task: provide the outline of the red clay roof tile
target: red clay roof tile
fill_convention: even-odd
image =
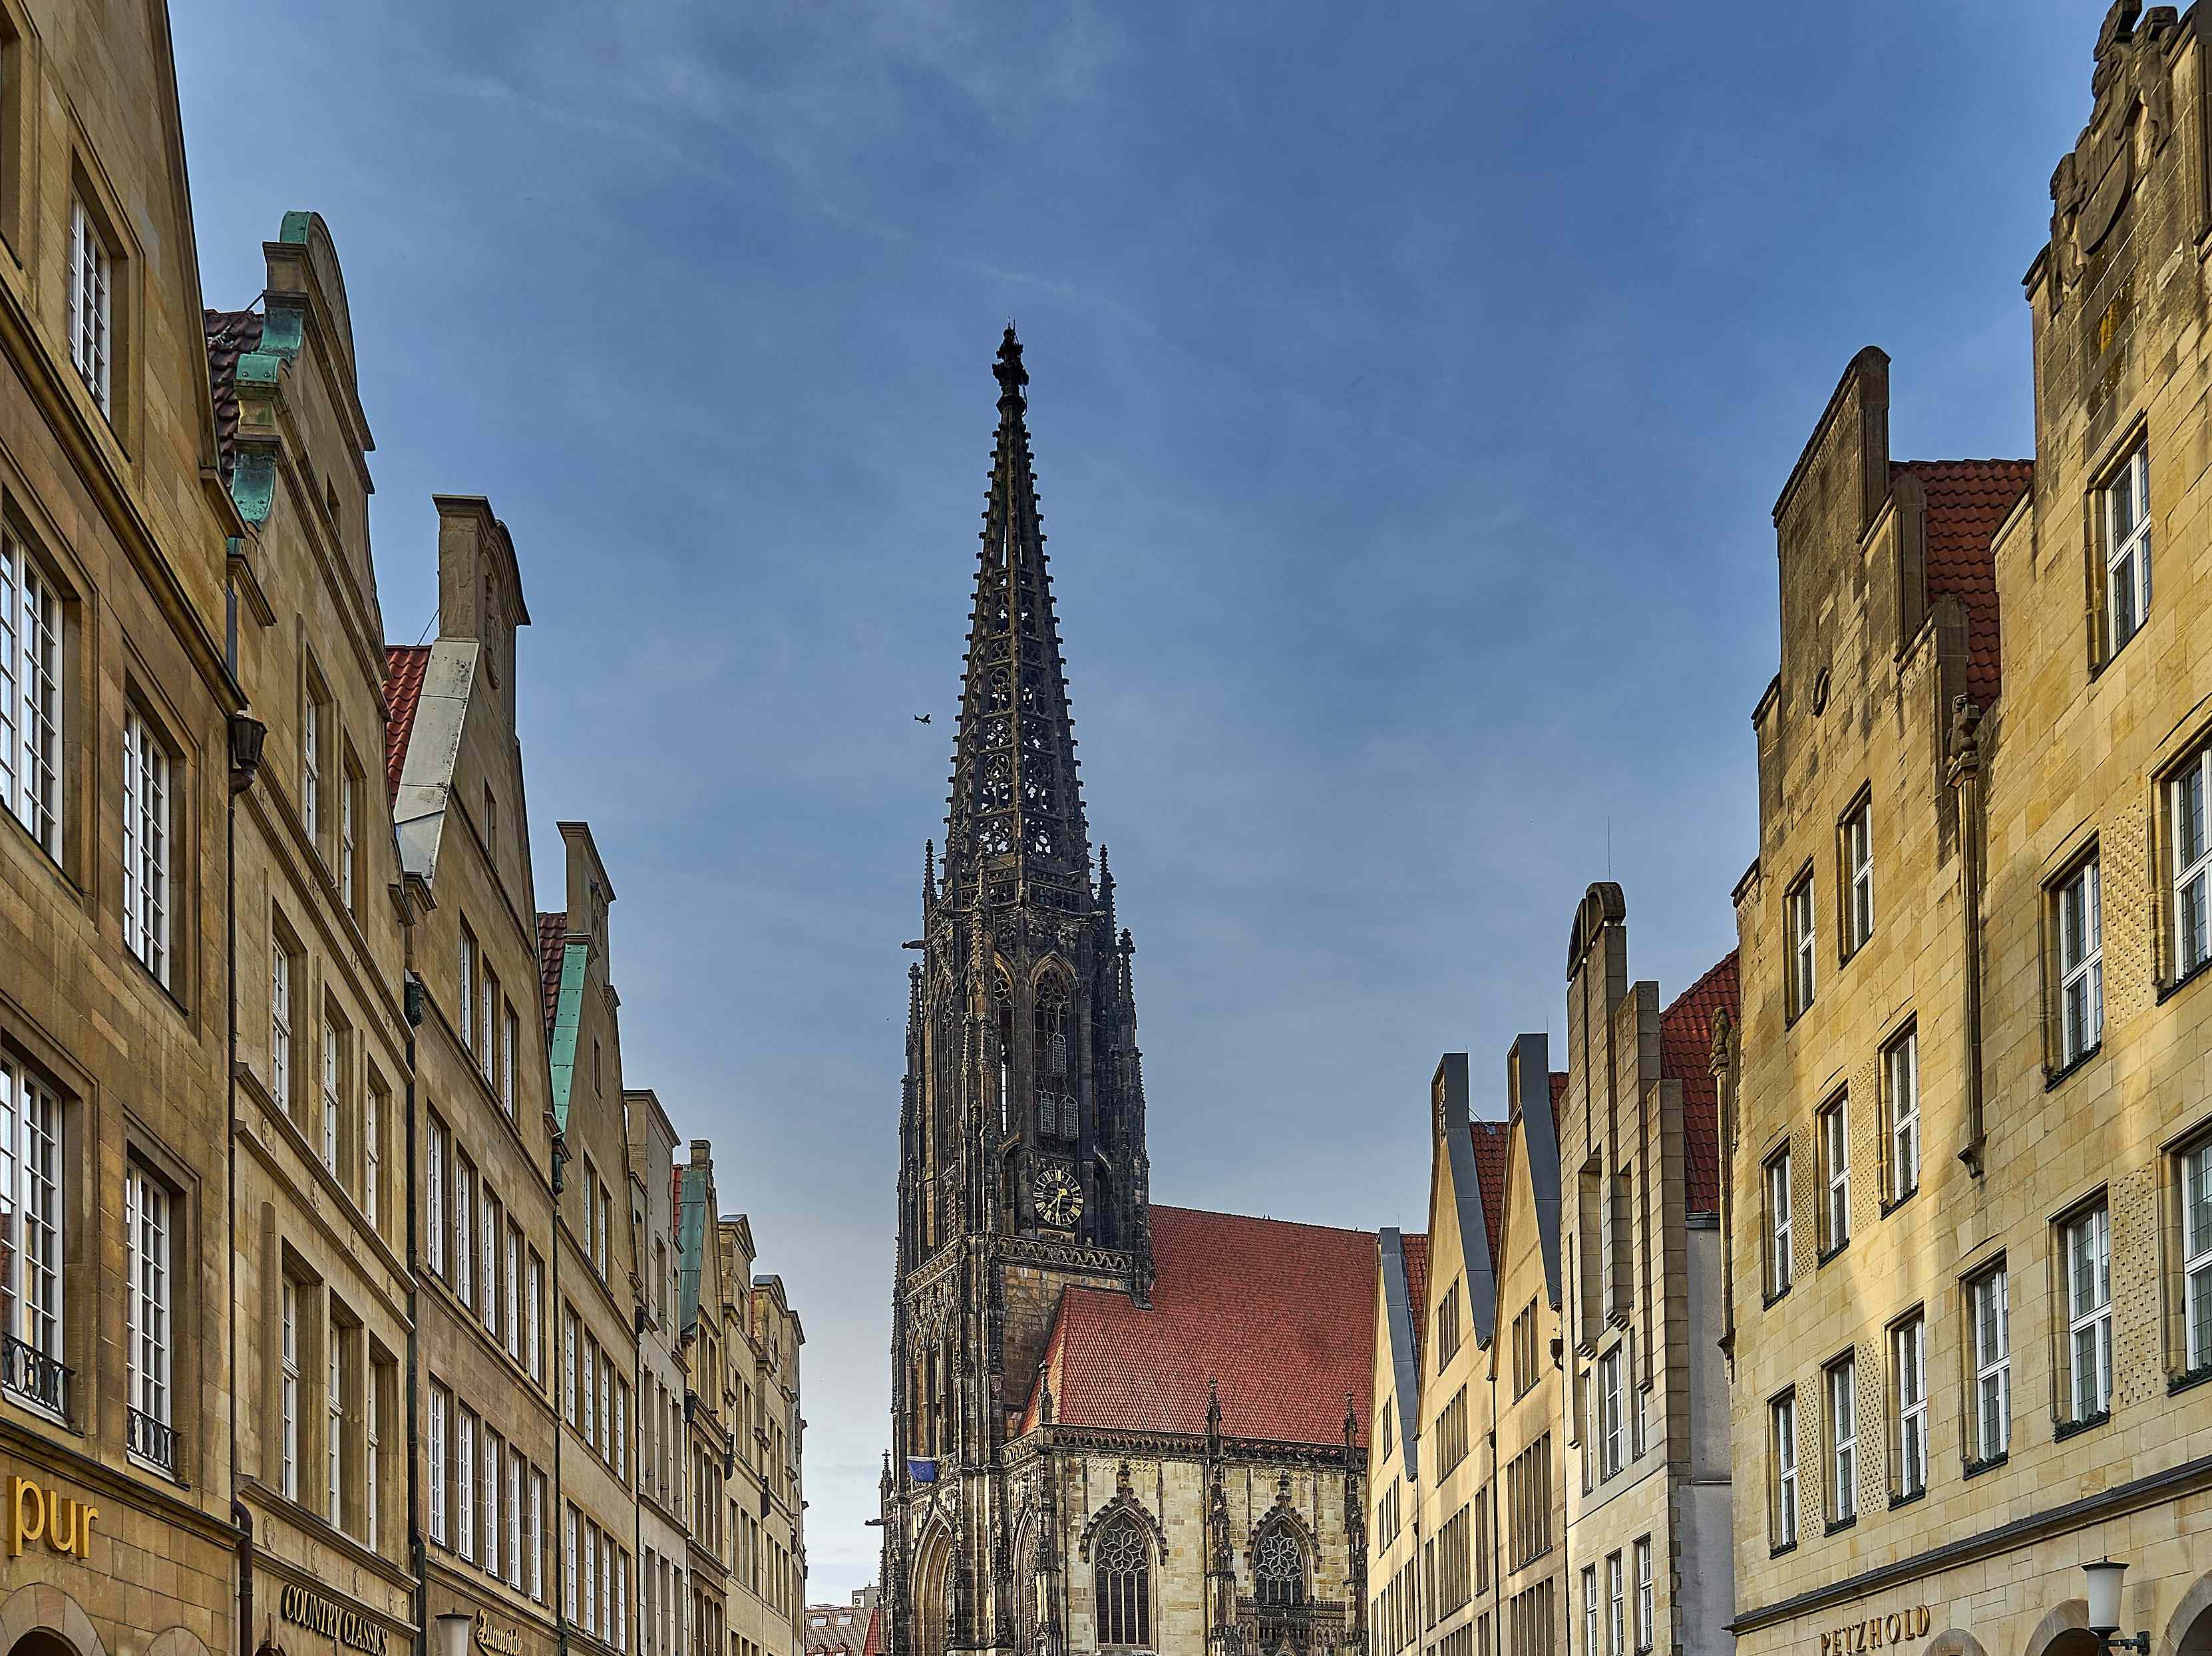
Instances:
[[[2002,689],[2001,632],[1991,540],[2033,479],[2032,460],[1897,461],[1891,467],[1892,477],[1908,473],[1920,480],[1926,494],[1925,583],[1929,604],[1946,595],[1959,597],[1966,611],[1968,635],[1967,694],[1987,710]]]
[[[227,483],[234,470],[240,407],[236,387],[236,368],[240,355],[258,349],[263,335],[264,318],[254,311],[227,312],[210,309],[204,312],[204,325],[216,423],[219,470]]]
[[[388,793],[395,798],[403,772],[406,752],[419,703],[430,653],[429,646],[386,646],[386,670],[384,686],[387,783]]]
[[[1732,1021],[1740,1017],[1738,955],[1733,950],[1662,1011],[1660,1022],[1662,1077],[1679,1082],[1682,1091],[1686,1141],[1686,1198],[1691,1211],[1717,1213],[1719,1210],[1720,1168],[1717,1098],[1710,1065],[1715,1016],[1724,1010]]]
[[[1422,1346],[1425,1319],[1425,1295],[1429,1256],[1429,1239],[1426,1234],[1412,1234],[1402,1236],[1402,1247],[1407,1283],[1414,1354],[1418,1360]]]
[[[1377,1240],[1372,1233],[1156,1205],[1150,1209],[1157,1276],[1149,1311],[1117,1292],[1071,1287],[1063,1295],[1042,1378],[1049,1378],[1057,1422],[1109,1429],[1196,1434],[1205,1430],[1209,1380],[1218,1385],[1224,1433],[1233,1437],[1313,1444],[1340,1444],[1347,1398],[1364,1445],[1372,1376],[1372,1313]],[[1037,1411],[1034,1396],[1024,1418],[1033,1423]]]
[[[1510,1130],[1510,1123],[1477,1119],[1470,1123],[1475,1166],[1493,1272],[1497,1270],[1504,1198],[1504,1178]]]
[[[541,971],[543,1016],[545,1028],[550,1033],[556,1021],[568,925],[565,912],[541,913],[538,916],[538,942]]]

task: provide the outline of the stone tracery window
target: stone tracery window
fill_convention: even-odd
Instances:
[[[1257,1602],[1263,1610],[1297,1608],[1304,1604],[1307,1593],[1304,1555],[1297,1538],[1287,1526],[1277,1525],[1261,1536],[1254,1554]]]
[[[1150,1544],[1134,1518],[1125,1513],[1111,1521],[1097,1538],[1092,1548],[1098,1643],[1102,1647],[1139,1647],[1151,1646]]]
[[[1047,976],[1038,986],[1033,1015],[1035,1061],[1036,1065],[1037,1131],[1040,1137],[1073,1139],[1079,1133],[1078,1107],[1069,1057],[1067,1029],[1069,1021],[1066,988],[1057,974]]]

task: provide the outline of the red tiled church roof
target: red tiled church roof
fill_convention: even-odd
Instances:
[[[1714,1019],[1723,1010],[1733,1022],[1740,1017],[1738,955],[1733,950],[1662,1011],[1660,1024],[1662,1077],[1680,1083],[1685,1119],[1686,1202],[1691,1211],[1718,1212],[1720,1203],[1719,1127],[1717,1092],[1711,1069]]]
[[[541,913],[538,915],[538,945],[541,972],[542,1006],[544,1028],[550,1032],[556,1021],[568,924],[565,912]]]
[[[1959,597],[1966,612],[1968,637],[1967,694],[1985,710],[2002,691],[2001,634],[1991,540],[2033,480],[2033,463],[2027,460],[1988,460],[1893,462],[1892,477],[1909,473],[1919,480],[1926,494],[1925,584],[1929,604],[1946,595]]]
[[[428,646],[386,646],[386,670],[383,689],[385,706],[387,790],[395,798],[403,772],[405,756],[423,685],[430,651]]]
[[[1429,1257],[1429,1238],[1425,1233],[1402,1235],[1401,1243],[1407,1284],[1414,1355],[1417,1360],[1422,1350],[1425,1318],[1425,1295]]]
[[[1119,1292],[1078,1288],[1065,1290],[1039,1380],[1050,1384],[1056,1422],[1125,1431],[1200,1434],[1206,1429],[1209,1382],[1218,1383],[1224,1433],[1234,1437],[1322,1445],[1341,1444],[1348,1398],[1361,1443],[1367,1442],[1377,1238],[1375,1234],[1153,1204],[1150,1210],[1157,1277],[1149,1310]],[[1039,1398],[1031,1396],[1024,1429],[1036,1422]]]
[[[204,312],[204,325],[215,416],[218,464],[226,483],[234,471],[240,409],[236,386],[236,369],[240,355],[258,349],[263,335],[264,318],[254,311],[227,312],[210,309]]]

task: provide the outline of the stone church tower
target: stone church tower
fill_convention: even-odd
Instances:
[[[910,968],[892,1327],[892,1444],[881,1488],[886,1656],[1068,1656],[1098,1649],[1332,1656],[1358,1648],[1364,1579],[1360,1483],[1374,1235],[1152,1205],[1127,931],[1119,930],[1104,847],[1093,867],[1026,430],[1023,351],[1009,327],[995,362],[999,418],[965,666],[943,861],[926,855],[920,962]]]

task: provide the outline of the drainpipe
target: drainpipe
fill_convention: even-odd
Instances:
[[[416,1193],[419,1190],[416,1067],[418,1057],[416,1032],[426,1017],[427,989],[420,976],[410,967],[403,978],[403,1013],[405,1028],[405,1123],[404,1158],[407,1184],[405,1238],[408,1319],[406,1407],[407,1441],[410,1447],[420,1444],[421,1326]],[[411,1452],[407,1455],[409,1564],[414,1580],[414,1618],[426,1645],[430,1629],[428,1611],[427,1550],[422,1526],[422,1455]],[[414,911],[411,901],[404,901],[408,953],[412,955]]]
[[[1984,1174],[1984,1108],[1982,975],[1983,949],[1982,924],[1983,894],[1982,774],[1978,736],[1983,713],[1962,694],[1954,699],[1948,779],[1957,795],[1965,935],[1963,993],[1966,1135],[1958,1156],[1977,1180]]]

